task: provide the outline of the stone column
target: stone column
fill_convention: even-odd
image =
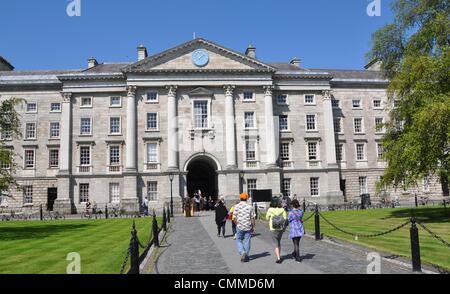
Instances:
[[[274,120],[275,118],[273,112],[273,86],[264,86],[265,92],[265,116],[266,138],[266,165],[269,169],[277,166],[276,146],[276,142],[275,125]]]
[[[225,91],[225,105],[226,127],[226,149],[227,169],[236,169],[237,165],[236,154],[236,143],[235,122],[234,99],[234,86],[228,85],[224,87]]]
[[[126,172],[136,172],[136,142],[137,138],[136,127],[136,86],[129,86],[127,89],[127,107],[126,130]]]
[[[59,154],[60,158],[59,167],[59,172],[57,176],[58,180],[57,186],[58,188],[58,194],[55,203],[55,209],[60,212],[67,214],[72,212],[71,190],[71,172],[72,168],[71,163],[72,139],[71,141],[72,127],[71,128],[72,120],[72,93],[66,93],[61,93],[62,97],[61,117],[60,126],[60,145]]]
[[[179,146],[178,137],[178,130],[177,107],[177,103],[176,99],[177,93],[177,86],[168,86],[168,103],[167,101],[168,107],[167,111],[168,119],[167,117],[168,125],[167,143],[168,155],[168,170],[178,170],[178,161],[177,154]]]
[[[121,207],[127,212],[135,212],[139,211],[139,201],[137,193],[137,172],[136,157],[137,135],[136,128],[137,130],[136,111],[136,92],[137,88],[134,86],[127,86],[127,107],[126,130],[126,159],[125,170],[123,174],[124,178],[124,189],[123,187],[124,194],[121,200]]]

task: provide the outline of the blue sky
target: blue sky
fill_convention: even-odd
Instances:
[[[299,57],[306,68],[339,68],[360,69],[366,64],[365,54],[370,48],[371,34],[394,18],[389,8],[392,0],[381,0],[381,17],[369,17],[366,13],[366,7],[373,0],[229,0],[225,1],[205,0],[122,0],[81,0],[81,17],[69,17],[65,12],[70,0],[1,0],[0,5],[0,54],[10,61],[18,70],[29,69],[72,69],[85,68],[89,57],[94,56],[101,62],[113,62],[134,61],[136,57],[136,47],[141,43],[147,45],[150,55],[192,39],[194,31],[197,37],[202,37],[243,53],[250,43],[257,47],[257,58],[267,62],[288,62],[294,57]]]

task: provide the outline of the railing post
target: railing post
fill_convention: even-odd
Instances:
[[[41,222],[43,219],[43,211],[42,204],[40,204],[40,218]]]
[[[165,231],[167,231],[166,222],[167,221],[166,212],[164,208],[163,209],[163,214],[162,225],[162,229]]]
[[[411,245],[412,266],[413,271],[416,272],[421,272],[421,264],[420,249],[419,236],[418,229],[416,225],[416,218],[412,216],[411,221],[410,235]]]
[[[153,243],[155,247],[160,247],[159,240],[159,234],[158,225],[157,223],[155,210],[153,210],[153,220],[152,224],[153,238]]]
[[[306,200],[304,197],[303,202],[303,212],[306,212]]]
[[[108,207],[106,203],[105,208],[105,219],[108,219],[109,215],[108,214]]]
[[[135,221],[133,221],[132,232],[131,230],[130,250],[130,269],[129,274],[139,274],[139,246],[137,236],[137,232],[135,226]]]
[[[169,206],[167,206],[167,222],[170,223],[171,222],[169,210]]]
[[[256,201],[255,203],[255,209],[254,207],[255,211],[255,219],[258,219],[258,209]]]
[[[418,200],[416,192],[415,194],[415,206],[417,209],[418,205]]]
[[[320,222],[319,209],[317,204],[316,203],[315,210],[315,240],[321,240],[320,226]]]

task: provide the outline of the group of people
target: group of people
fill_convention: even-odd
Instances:
[[[186,217],[189,217],[194,216],[195,212],[205,211],[214,209],[215,203],[212,197],[210,197],[202,196],[201,191],[194,193],[193,197],[186,197],[183,202],[183,210]]]
[[[291,201],[286,199],[282,200],[279,198],[273,198],[266,214],[266,219],[269,223],[269,228],[272,235],[273,244],[275,248],[276,261],[277,265],[282,263],[281,250],[281,240],[285,231],[289,228],[289,238],[293,241],[294,249],[292,256],[297,262],[301,262],[299,243],[305,232],[302,220],[304,213],[297,198]],[[243,192],[240,196],[240,201],[233,206],[228,211],[225,205],[224,199],[221,197],[215,206],[215,221],[217,225],[217,229],[218,237],[225,236],[225,229],[227,220],[231,220],[233,233],[233,237],[237,242],[238,251],[241,257],[241,262],[249,262],[251,243],[251,239],[255,231],[255,211],[249,200],[249,195]]]

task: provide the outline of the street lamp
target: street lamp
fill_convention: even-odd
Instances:
[[[239,173],[240,185],[240,193],[244,192],[243,191],[243,185],[244,175],[245,175],[244,171],[240,171]]]
[[[173,187],[172,182],[173,184],[174,175],[173,173],[169,173],[169,177],[171,188],[171,194],[170,205],[171,209],[170,213],[170,217],[173,217]]]

